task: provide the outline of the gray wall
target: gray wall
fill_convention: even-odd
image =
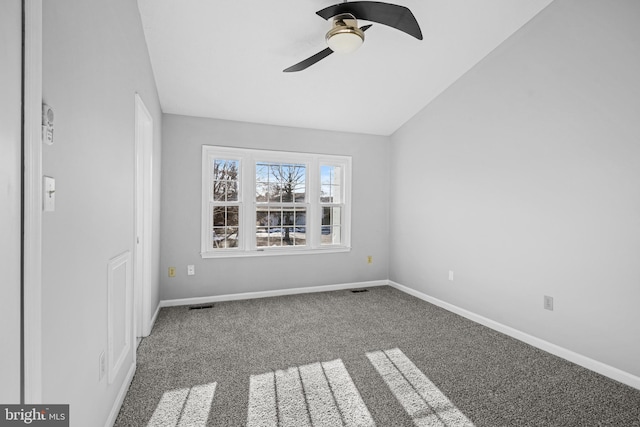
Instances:
[[[20,0],[3,0],[0,4],[0,79],[0,245],[0,270],[2,274],[0,293],[0,388],[0,403],[20,403],[20,274],[21,176],[21,52],[22,35]]]
[[[43,99],[55,111],[55,144],[43,147],[43,173],[56,178],[56,212],[44,212],[42,267],[43,402],[71,403],[72,426],[104,426],[133,359],[133,351],[129,352],[123,369],[111,385],[106,379],[98,381],[99,353],[107,350],[107,262],[127,250],[133,253],[134,231],[134,94],[138,92],[153,116],[155,127],[155,222],[159,214],[159,191],[161,112],[136,2],[128,0],[58,0],[43,2]],[[154,245],[158,246],[158,225],[155,224]],[[155,254],[154,269],[158,270],[159,251]],[[158,306],[157,288],[153,297]],[[116,314],[119,318],[125,315],[123,311]]]
[[[388,171],[389,139],[384,137],[272,126],[171,115],[163,115],[163,134],[161,256],[161,300],[210,296],[387,279],[388,237],[387,233],[388,215]],[[353,157],[352,251],[347,253],[219,259],[201,259],[200,254],[201,187],[201,145],[217,145],[238,147],[349,155]],[[186,276],[187,264],[195,264],[196,276]],[[166,271],[170,265],[177,268],[176,278],[169,278]],[[367,264],[367,255],[373,255],[373,264]]]
[[[640,125],[640,2],[630,0],[611,3],[596,0],[556,0],[392,136],[390,211],[390,279],[427,294],[627,372],[640,376],[640,219]],[[555,297],[555,311],[543,310],[543,294]],[[454,282],[448,281],[448,270],[454,270]]]

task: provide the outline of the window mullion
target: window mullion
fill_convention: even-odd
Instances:
[[[343,188],[342,197],[343,215],[342,219],[343,225],[343,239],[342,244],[349,247],[351,246],[351,194],[352,165],[351,158],[347,158],[344,162],[344,169],[342,179],[342,184]]]
[[[242,185],[242,198],[245,208],[242,215],[242,222],[241,229],[243,233],[243,237],[244,249],[248,251],[252,251],[256,249],[255,238],[255,226],[256,208],[255,195],[256,191],[255,174],[255,160],[252,155],[248,155],[243,159],[245,160],[242,175],[243,180]]]
[[[307,196],[308,194],[307,203],[307,232],[309,247],[313,249],[318,248],[320,244],[319,226],[320,222],[320,181],[319,164],[318,160],[314,158],[308,163],[308,169]]]

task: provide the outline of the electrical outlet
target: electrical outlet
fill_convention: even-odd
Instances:
[[[175,277],[176,275],[176,268],[174,267],[169,267],[168,272],[168,276],[171,277]]]
[[[187,275],[195,275],[195,266],[193,265],[188,265],[187,268]]]
[[[553,311],[553,297],[544,295],[544,309],[548,310]]]
[[[99,356],[99,381],[101,381],[104,377],[106,373],[106,360],[104,351],[102,351]]]
[[[368,257],[367,255],[367,262],[368,264],[372,264],[373,262],[373,258],[370,254]]]
[[[454,279],[454,272],[451,270],[449,270],[448,280],[451,281],[455,280]]]

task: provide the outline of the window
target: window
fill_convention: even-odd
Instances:
[[[233,159],[227,159],[217,158],[213,160],[212,193],[213,220],[212,239],[212,243],[215,248],[238,247],[240,210],[239,197],[239,178],[238,174],[240,161]]]
[[[203,184],[201,253],[203,257],[256,256],[350,250],[350,189],[351,157],[340,156],[203,146],[203,161],[202,168]]]
[[[322,215],[321,240],[322,244],[337,244],[341,243],[343,225],[342,224],[342,213],[344,210],[344,206],[342,194],[342,167],[338,165],[321,165],[321,189],[320,202]]]
[[[307,166],[303,164],[288,164],[276,162],[257,162],[255,179],[256,195],[256,247],[288,246],[306,246],[306,235],[307,197],[306,184]]]

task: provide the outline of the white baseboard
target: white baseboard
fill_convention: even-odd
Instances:
[[[191,298],[164,300],[161,301],[159,307],[165,307],[203,304],[215,302],[229,301],[251,299],[289,295],[308,293],[331,291],[378,286],[384,286],[389,284],[387,280],[381,280],[377,281],[372,281],[341,284],[316,286],[312,287],[299,288],[243,293],[214,296]]]
[[[145,337],[149,335],[150,335],[151,332],[159,314],[161,306],[159,303],[151,319],[150,320],[147,331],[145,331]]]
[[[392,281],[388,281],[389,285],[401,291],[464,317],[468,319],[538,348],[552,354],[588,369],[627,385],[640,390],[640,377],[585,356],[513,328],[464,309]]]
[[[105,424],[105,427],[113,427],[125,398],[136,371],[136,364],[132,363],[128,372],[115,400],[111,410],[108,418]]]

